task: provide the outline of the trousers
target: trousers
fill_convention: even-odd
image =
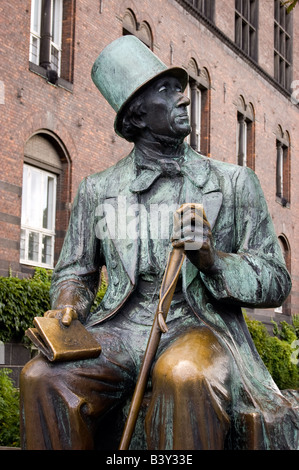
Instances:
[[[112,409],[131,395],[135,384],[141,357],[137,359],[139,352],[124,340],[126,327],[122,321],[120,331],[118,327],[104,326],[96,328],[92,331],[102,346],[102,353],[97,359],[60,363],[51,363],[40,355],[29,362],[23,369],[20,380],[22,417],[21,422],[23,448],[33,450],[89,450],[95,447],[94,437],[103,417]],[[228,356],[212,332],[203,326],[192,327],[185,325],[179,336],[174,330],[166,340],[162,340],[151,375],[152,392],[150,405],[144,422],[148,450],[176,449],[223,449],[230,422],[227,412],[230,400],[229,388],[230,374],[230,365]]]

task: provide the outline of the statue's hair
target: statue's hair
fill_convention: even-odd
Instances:
[[[144,103],[142,95],[139,95],[133,99],[124,109],[120,118],[120,131],[123,137],[127,140],[131,142],[135,142],[136,137],[140,132],[140,127],[136,124],[141,116],[145,114],[144,107]]]

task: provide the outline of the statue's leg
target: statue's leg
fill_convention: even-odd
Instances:
[[[230,426],[230,421],[226,411],[230,401],[230,358],[212,332],[204,327],[185,333],[180,337],[165,350],[156,362],[153,372],[153,393],[151,403],[146,418],[146,431],[149,449],[161,450],[165,449],[188,450],[194,449],[217,450],[223,449],[226,436]]]
[[[101,355],[96,359],[54,364],[39,356],[28,363],[23,369],[20,382],[21,396],[21,423],[23,448],[30,450],[49,449],[49,450],[70,449],[82,450],[94,448],[93,438],[96,424],[100,416],[122,400],[134,385],[134,378],[130,375],[135,373],[130,358],[120,342],[113,346],[114,341],[106,336],[106,340],[101,339],[103,349]]]

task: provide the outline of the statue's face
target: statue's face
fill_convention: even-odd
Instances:
[[[180,138],[185,138],[191,131],[187,110],[187,106],[190,104],[190,100],[183,94],[181,84],[177,78],[169,76],[165,76],[152,83],[143,95],[144,99],[144,107],[145,113],[143,116],[143,126],[151,133],[162,136]]]

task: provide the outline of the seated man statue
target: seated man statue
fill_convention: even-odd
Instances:
[[[116,112],[115,131],[134,145],[132,152],[112,167],[83,179],[73,204],[69,226],[60,257],[53,274],[51,289],[51,310],[44,315],[59,318],[67,326],[77,317],[101,344],[101,353],[97,358],[51,363],[41,353],[24,367],[21,378],[22,440],[24,449],[95,449],[94,436],[108,412],[132,396],[158,302],[160,286],[169,254],[173,247],[185,247],[185,257],[167,317],[168,330],[161,338],[150,375],[151,399],[144,422],[147,448],[151,450],[184,449],[298,449],[299,407],[278,389],[255,349],[242,314],[241,307],[279,307],[289,293],[291,284],[257,176],[248,168],[213,160],[195,152],[184,140],[190,131],[187,109],[190,100],[183,94],[188,78],[186,71],[178,67],[168,68],[134,36],[125,36],[110,43],[98,57],[92,69],[92,80]],[[98,289],[101,269],[104,265],[108,271],[108,288],[97,310],[91,310]],[[193,203],[198,205],[191,221],[190,212]]]

